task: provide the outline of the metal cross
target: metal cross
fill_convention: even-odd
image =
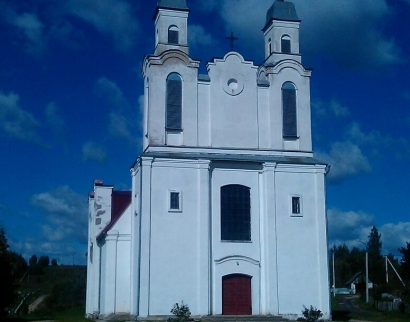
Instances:
[[[239,39],[235,37],[234,37],[233,33],[231,30],[230,36],[224,38],[231,40],[230,41],[231,49],[235,48],[234,47],[234,41],[237,40]]]

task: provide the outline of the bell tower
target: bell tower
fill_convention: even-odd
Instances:
[[[187,22],[189,10],[186,4],[186,0],[158,0],[157,10],[154,17],[155,23],[155,55],[159,55],[165,51],[172,49],[177,49],[189,54],[189,51],[187,37]]]
[[[270,63],[274,64],[281,60],[288,59],[296,60],[301,64],[301,59],[299,51],[299,28],[301,20],[298,18],[295,6],[293,3],[282,0],[276,0],[270,8],[267,13],[265,27],[261,30],[264,32],[265,42],[265,63]]]

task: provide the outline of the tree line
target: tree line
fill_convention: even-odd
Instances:
[[[36,255],[31,256],[28,263],[21,254],[11,251],[5,233],[4,229],[0,226],[0,283],[1,287],[0,298],[0,317],[7,315],[7,308],[13,305],[16,299],[17,282],[26,276],[43,274],[44,268],[50,265],[50,260],[48,256],[40,256],[38,259]],[[52,266],[57,266],[57,260],[52,258],[51,263]]]
[[[361,272],[364,279],[365,277],[365,265],[366,251],[368,254],[368,261],[369,279],[375,286],[373,290],[373,296],[376,298],[383,293],[396,292],[406,293],[410,282],[410,242],[406,242],[406,246],[398,248],[398,252],[402,255],[399,260],[392,254],[382,254],[382,246],[381,235],[374,225],[370,231],[367,242],[363,242],[363,247],[354,247],[350,249],[345,244],[337,246],[335,245],[331,248],[330,265],[330,277],[331,285],[335,285],[336,288],[341,288],[348,287],[347,283],[354,274]],[[390,263],[394,266],[397,272],[407,286],[407,290],[403,286],[399,278],[391,267]],[[363,291],[364,286],[362,282],[361,289],[359,286],[359,291]],[[386,277],[386,262],[388,266],[388,274]],[[334,257],[334,273],[333,270],[333,255]],[[335,276],[335,281],[333,281],[333,272]],[[386,260],[386,256],[390,262]]]

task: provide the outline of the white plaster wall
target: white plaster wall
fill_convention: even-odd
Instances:
[[[213,270],[213,309],[212,314],[222,314],[222,277],[229,274],[238,273],[252,276],[252,304],[253,314],[260,314],[260,241],[259,237],[260,219],[259,173],[257,169],[253,169],[245,164],[241,165],[240,164],[220,164],[218,168],[213,169],[212,176],[212,252]],[[246,186],[250,188],[251,200],[251,242],[235,242],[221,241],[220,204],[220,191],[221,187],[228,184],[238,184]]]
[[[95,294],[94,287],[94,277],[95,271],[94,264],[93,259],[94,261],[93,247],[90,246],[95,244],[95,240],[93,230],[94,227],[93,222],[94,218],[93,214],[94,210],[94,198],[89,196],[88,205],[89,203],[88,210],[88,228],[87,259],[87,277],[86,300],[86,315],[92,315],[94,312],[94,307],[93,303]]]
[[[198,194],[200,178],[197,162],[185,160],[174,161],[170,160],[157,160],[153,163],[151,193],[152,200],[151,207],[151,240],[149,284],[149,315],[168,315],[174,304],[183,301],[188,304],[193,315],[200,315],[201,301],[198,290],[207,289],[207,279],[200,278],[199,273],[204,269],[200,267],[201,255],[201,232],[198,224],[199,216],[200,195]],[[179,191],[182,195],[182,212],[168,212],[169,190]]]
[[[171,49],[179,49],[183,51],[188,54],[187,33],[187,24],[188,12],[184,11],[175,11],[164,9],[158,9],[158,13],[156,17],[155,23],[156,27],[155,42],[156,49],[155,50],[155,54],[158,55],[162,53],[163,51]],[[172,45],[168,44],[168,30],[170,26],[177,26],[179,33],[179,45]]]
[[[329,303],[324,303],[322,290],[329,285],[323,281],[323,274],[327,275],[327,263],[322,257],[326,257],[326,239],[322,237],[327,228],[323,225],[325,217],[323,199],[324,189],[316,184],[317,178],[314,167],[283,165],[277,167],[277,172],[275,176],[276,194],[277,262],[278,289],[279,299],[279,314],[286,314],[299,313],[303,309],[303,305],[307,306],[312,305],[317,307],[324,312],[330,312]],[[301,216],[291,216],[291,196],[301,196]],[[322,170],[322,179],[324,175]],[[321,254],[324,250],[325,254]]]
[[[174,54],[168,53],[168,55],[162,58],[159,65],[152,65],[146,69],[146,76],[149,80],[150,85],[148,103],[149,101],[149,109],[148,128],[149,144],[154,145],[174,145],[197,146],[198,121],[197,112],[198,99],[197,88],[197,68],[190,66],[188,68],[189,58],[180,52],[175,52]],[[178,73],[182,79],[182,93],[183,97],[182,104],[182,129],[180,143],[176,145],[175,140],[167,142],[165,125],[166,115],[166,79],[170,73]]]
[[[269,99],[271,111],[270,117],[272,126],[271,131],[272,144],[271,148],[277,150],[287,150],[283,136],[283,120],[282,97],[282,85],[286,82],[291,82],[296,86],[297,108],[297,129],[299,138],[296,143],[298,148],[292,148],[289,150],[298,150],[307,152],[312,151],[311,128],[310,95],[310,72],[304,70],[302,66],[294,62],[287,61],[279,64],[269,71],[269,78],[271,85],[269,89],[270,95]]]
[[[223,59],[217,59],[208,64],[208,70],[211,81],[210,106],[211,116],[211,133],[212,147],[254,148],[258,148],[257,96],[256,77],[257,67],[250,62],[246,62],[240,54],[233,52],[228,52]],[[237,84],[234,88],[230,88],[227,83],[231,80],[236,80]]]

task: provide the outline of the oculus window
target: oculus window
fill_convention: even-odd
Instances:
[[[297,139],[297,117],[296,94],[296,89],[293,83],[289,82],[285,82],[282,87],[282,96],[283,118],[283,137],[286,139]]]
[[[168,43],[171,44],[179,44],[179,34],[178,27],[174,26],[171,26],[168,30]]]
[[[221,188],[221,240],[228,241],[251,241],[251,211],[250,188],[242,185],[226,185]]]
[[[166,130],[182,130],[182,80],[180,76],[176,73],[171,73],[168,77],[166,83]]]

